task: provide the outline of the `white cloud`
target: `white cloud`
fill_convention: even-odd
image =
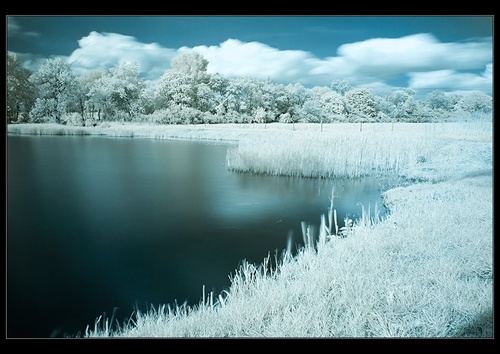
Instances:
[[[444,69],[475,69],[483,67],[486,63],[492,61],[492,41],[487,41],[456,43],[440,43],[432,34],[422,33],[398,38],[375,38],[360,42],[341,45],[338,50],[339,56],[348,63],[356,68],[356,72],[371,74],[394,74],[413,71],[430,71]]]
[[[492,41],[490,37],[476,42],[452,43],[441,43],[433,36],[429,34],[418,34],[399,38],[376,38],[354,43],[346,44],[339,47],[337,52],[338,56],[327,58],[319,63],[312,72],[317,75],[330,76],[341,76],[352,83],[367,84],[387,79],[402,74],[413,79],[420,74],[430,73],[441,70],[477,70],[492,61]],[[425,81],[420,81],[418,86],[425,88]]]
[[[479,90],[491,95],[493,86],[492,77],[492,65],[491,63],[486,66],[485,71],[481,74],[458,72],[454,70],[440,70],[428,72],[414,73],[410,73],[409,87],[415,90],[427,90],[458,91],[470,91]]]
[[[20,31],[21,29],[20,25],[17,22],[15,18],[11,17],[7,17],[7,25],[8,33],[9,35]]]
[[[491,81],[492,83],[493,77],[493,65],[494,64],[490,63],[486,65],[486,69],[485,70],[482,74],[483,77]]]
[[[68,58],[68,63],[77,71],[102,68],[108,68],[120,63],[131,61],[136,61],[139,65],[139,70],[146,78],[155,79],[162,75],[165,69],[169,68],[171,59],[178,54],[176,50],[163,47],[156,43],[140,43],[135,37],[112,33],[100,33],[93,31],[87,36],[82,38],[78,41],[80,48],[76,49]]]
[[[471,42],[441,43],[433,35],[423,33],[399,38],[376,38],[340,46],[337,51],[337,56],[321,59],[306,51],[292,50],[283,51],[258,42],[247,43],[232,39],[226,41],[217,46],[200,46],[192,48],[209,60],[209,70],[229,76],[248,75],[258,77],[269,77],[282,83],[297,82],[307,85],[329,85],[334,79],[345,79],[355,86],[371,87],[377,92],[388,91],[391,86],[384,81],[402,74],[414,81],[419,74],[431,73],[441,70],[477,70],[492,61],[492,39],[488,38]],[[476,80],[477,87],[484,87],[484,80]],[[425,89],[425,81],[420,81],[417,86]],[[469,80],[469,84],[473,85],[474,81]],[[183,52],[190,48],[182,48]]]
[[[229,39],[217,46],[199,46],[191,48],[205,57],[209,63],[207,70],[213,73],[218,72],[229,77],[245,76],[245,75],[262,78],[271,78],[286,82],[296,81],[305,78],[310,70],[314,67],[315,58],[309,52],[297,50],[279,50],[262,43],[256,42],[244,42],[234,39]],[[180,51],[190,50],[189,48],[183,47]]]
[[[245,42],[235,39],[229,39],[215,46],[182,47],[177,49],[163,47],[157,43],[141,43],[134,37],[113,33],[92,32],[78,41],[80,47],[69,56],[68,61],[77,72],[90,69],[107,68],[125,61],[138,61],[140,73],[147,79],[157,79],[169,68],[171,60],[181,53],[193,50],[204,56],[209,61],[208,70],[211,74],[217,72],[227,77],[249,76],[261,78],[270,78],[276,82],[286,84],[299,82],[307,86],[329,85],[334,79],[344,79],[349,81],[352,86],[371,88],[378,94],[384,94],[392,88],[396,78],[408,79],[396,87],[409,87],[419,90],[439,89],[444,90],[453,90],[467,88],[491,92],[492,78],[492,38],[484,38],[466,42],[442,43],[430,34],[418,34],[397,38],[377,38],[342,45],[337,49],[336,56],[318,58],[309,52],[300,50],[281,50],[259,42]],[[476,72],[487,65],[486,70],[482,75],[467,72]]]
[[[37,32],[25,31],[19,24],[15,18],[16,17],[8,16],[7,19],[7,33],[8,37],[14,36],[23,37],[21,36],[28,37],[38,37],[40,34]]]

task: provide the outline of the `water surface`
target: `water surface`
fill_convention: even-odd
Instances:
[[[230,284],[229,275],[234,273],[243,258],[258,264],[271,252],[282,251],[286,246],[288,234],[292,234],[295,246],[302,244],[301,221],[318,225],[321,214],[327,212],[332,186],[338,196],[335,202],[340,221],[347,215],[357,217],[361,211],[360,201],[364,205],[380,203],[379,183],[372,179],[339,181],[251,175],[228,171],[225,165],[227,146],[197,142],[120,138],[52,136],[8,136],[7,194],[7,337],[44,337],[70,335],[84,332],[87,324],[93,325],[96,318],[105,313],[110,318],[113,312],[120,323],[129,318],[135,307],[143,311],[152,306],[186,302],[193,306],[201,299],[203,286],[217,295]]]

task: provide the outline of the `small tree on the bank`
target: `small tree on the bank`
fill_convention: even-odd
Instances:
[[[349,115],[348,119],[353,122],[362,121],[360,122],[366,121],[367,122],[374,121],[377,115],[376,102],[373,94],[370,90],[362,88],[357,88],[349,90],[345,95],[345,97],[347,104],[347,110]]]
[[[491,96],[489,96],[482,92],[478,91],[473,91],[468,95],[464,96],[457,104],[458,108],[471,113],[475,112],[486,113],[491,113],[493,108],[493,101]]]

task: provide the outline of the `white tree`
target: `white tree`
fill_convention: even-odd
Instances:
[[[291,92],[286,88],[288,87],[281,84],[272,86],[273,97],[274,107],[274,115],[281,117],[283,114],[285,118],[280,118],[280,121],[286,120],[291,122],[291,117],[292,97]]]
[[[347,113],[346,108],[346,104],[344,98],[339,93],[330,90],[326,92],[320,97],[319,101],[322,108],[323,122],[331,122],[337,120],[345,120]]]
[[[481,112],[482,113],[488,113],[492,112],[493,106],[493,101],[492,97],[480,91],[472,91],[472,92],[463,96],[463,98],[458,101],[457,106],[464,111],[471,113]]]
[[[111,115],[113,111],[112,106],[111,98],[106,89],[106,85],[102,85],[108,80],[109,73],[102,70],[94,70],[87,73],[80,78],[81,84],[86,97],[86,105],[87,117],[85,117],[91,121],[104,119],[106,115]]]
[[[255,111],[255,115],[254,115],[256,123],[266,123],[267,121],[267,114],[264,108],[262,107],[258,107]]]
[[[209,83],[212,93],[210,105],[210,110],[217,118],[221,123],[226,111],[226,93],[229,82],[229,80],[219,73],[214,73],[216,74],[211,75]]]
[[[140,100],[141,104],[143,108],[144,114],[150,114],[154,112],[155,108],[154,102],[154,98],[156,86],[154,81],[145,81],[144,84],[144,88],[141,93]]]
[[[110,79],[107,83],[112,97],[112,101],[119,110],[127,113],[130,119],[143,111],[140,99],[145,86],[143,80],[139,78],[138,62],[126,62],[117,65],[110,69]]]
[[[294,123],[291,116],[289,112],[281,114],[280,114],[279,118],[279,122],[282,123]]]
[[[297,122],[300,118],[301,111],[304,104],[309,98],[309,90],[302,85],[298,83],[293,85],[289,83],[286,87],[287,96],[289,97],[289,106],[288,111],[290,114],[292,122]]]
[[[194,98],[195,94],[194,86],[190,78],[182,74],[171,69],[166,71],[158,81],[155,94],[155,104],[157,109],[166,108],[172,105],[181,105],[189,107],[193,107],[195,100]]]
[[[322,109],[320,103],[316,100],[312,98],[306,100],[300,109],[296,114],[300,117],[299,121],[306,123],[317,123],[321,122],[322,116]]]
[[[8,122],[18,122],[26,120],[35,100],[35,86],[30,82],[29,78],[32,72],[26,69],[22,69],[17,56],[9,53],[8,55],[7,68],[7,116]]]
[[[156,107],[160,109],[168,107],[172,105],[179,105],[199,110],[203,112],[210,110],[214,100],[211,85],[211,78],[207,71],[208,61],[199,54],[195,52],[187,52],[175,58],[171,61],[172,68],[165,71],[163,75],[158,81],[155,96]]]
[[[430,108],[436,110],[441,110],[448,111],[452,109],[453,105],[452,101],[449,96],[446,95],[444,91],[438,90],[434,90],[427,96],[427,100],[426,100]]]
[[[95,117],[98,112],[96,102],[93,101],[89,93],[97,80],[106,75],[104,70],[99,69],[88,71],[76,78],[77,81],[76,98],[74,106],[76,112],[78,112],[78,118],[74,114],[72,119],[67,119],[63,118],[67,123],[80,124],[85,125],[94,123]]]
[[[143,112],[143,108],[141,100],[142,93],[145,87],[145,83],[138,75],[138,64],[135,62],[125,62],[116,65],[110,69],[107,75],[102,76],[95,80],[88,93],[89,98],[94,105],[98,108],[99,112],[104,112],[106,119],[115,119],[119,118],[128,120],[132,119]]]
[[[417,103],[413,97],[415,91],[411,89],[406,88],[404,89],[398,89],[394,90],[387,95],[383,104],[379,104],[379,108],[381,108],[385,114],[394,119],[399,120],[410,121],[415,119],[415,115],[417,111]]]
[[[404,89],[400,89],[394,90],[390,93],[378,104],[378,108],[385,114],[394,120],[412,122],[427,122],[439,119],[445,119],[449,116],[444,110],[433,110],[428,104],[413,97],[417,91],[407,88]],[[440,96],[436,92],[436,97]]]
[[[196,83],[208,83],[210,79],[210,76],[207,72],[207,67],[209,62],[200,54],[196,52],[188,52],[182,54],[176,58],[172,59],[171,64],[173,70],[177,71],[190,78]]]
[[[230,79],[225,94],[224,103],[226,114],[230,113],[234,115],[234,113],[246,116],[253,116],[253,112],[256,107],[256,103],[253,99],[258,88],[254,78],[246,76]]]
[[[30,113],[30,120],[34,122],[49,121],[60,123],[62,117],[69,109],[76,99],[77,81],[69,65],[64,62],[61,58],[47,59],[29,79],[35,86],[37,90],[38,96]]]
[[[430,118],[431,116],[434,121],[439,120],[448,120],[452,114],[455,103],[451,96],[440,90],[435,90],[427,95],[425,102],[415,101],[417,108],[416,114],[421,116],[423,111],[428,111],[427,114]]]
[[[347,80],[342,79],[338,79],[331,82],[330,88],[341,95],[345,95],[348,91],[352,89],[352,88]]]
[[[377,115],[376,102],[372,91],[364,88],[355,88],[348,91],[345,95],[347,106],[347,111],[349,112],[350,120],[355,121],[373,121]]]

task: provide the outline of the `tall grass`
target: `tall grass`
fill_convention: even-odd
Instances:
[[[408,139],[408,137],[376,135],[370,136],[363,134],[350,135],[344,134],[323,134],[302,132],[300,136],[293,134],[282,134],[272,138],[261,136],[241,142],[238,147],[229,151],[227,162],[228,166],[235,171],[263,174],[329,178],[356,178],[368,175],[372,176],[392,174],[400,175],[408,165],[418,163],[419,159],[427,159],[432,150],[433,143],[421,138]]]
[[[7,129],[8,134],[29,135],[96,135],[110,137],[130,137],[154,139],[180,139],[203,140],[226,141],[236,141],[246,134],[236,125],[228,125],[222,129],[205,128],[205,125],[159,125],[132,123],[107,122],[94,126],[89,126],[83,127],[50,123],[44,123],[8,124]]]
[[[91,135],[92,131],[87,127],[65,126],[60,124],[52,123],[34,124],[28,123],[23,124],[11,124],[7,125],[7,132],[10,134],[37,135]]]
[[[419,180],[442,180],[465,171],[469,168],[474,169],[484,165],[483,158],[487,160],[491,157],[492,126],[490,122],[474,122],[470,123],[440,123],[418,124],[403,123],[393,124],[365,124],[362,131],[357,130],[354,125],[329,124],[322,132],[306,130],[284,131],[268,134],[255,135],[250,138],[241,140],[239,144],[228,152],[227,163],[228,167],[235,171],[263,174],[329,178],[355,178],[363,176],[399,176]],[[464,167],[464,159],[468,160]]]

